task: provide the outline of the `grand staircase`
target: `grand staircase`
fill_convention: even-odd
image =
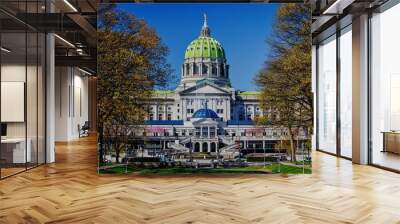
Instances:
[[[219,154],[225,159],[232,159],[239,155],[238,145],[236,143],[232,138],[228,136],[224,136],[220,135],[218,137],[225,146],[219,149]],[[186,143],[190,142],[191,138],[189,137],[179,141],[179,143],[169,143],[169,147],[176,151],[174,152],[177,153],[189,153],[190,149],[185,146]]]
[[[173,149],[178,153],[189,153],[190,151],[190,149],[179,143],[171,143],[170,142],[169,147]]]
[[[221,136],[220,134],[219,138],[225,146],[219,149],[220,155],[222,155],[224,159],[232,159],[239,155],[238,145],[236,143],[231,137],[227,136]]]

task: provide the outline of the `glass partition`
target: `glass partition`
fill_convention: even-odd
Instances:
[[[0,11],[0,42],[1,52],[0,63],[1,99],[0,97],[1,125],[0,164],[0,178],[4,178],[11,175],[21,172],[45,162],[45,70],[44,68],[46,55],[45,52],[45,36],[44,34],[15,18],[10,14],[6,14]],[[42,10],[43,1],[27,2],[14,2],[6,1],[0,3],[0,7],[5,7],[10,10],[14,10],[21,15],[26,12],[31,13],[40,13]],[[3,21],[8,21],[9,23],[3,23]],[[15,25],[10,26],[10,22]]]
[[[1,145],[1,175],[4,177],[26,170],[26,162],[30,162],[31,156],[29,149],[30,143],[26,141],[27,133],[25,106],[26,92],[26,82],[27,68],[26,63],[27,55],[26,40],[26,32],[16,32],[4,33],[1,34],[1,80],[1,124],[2,128]]]
[[[336,35],[334,35],[319,44],[318,51],[318,89],[317,93],[318,101],[318,125],[317,129],[318,133],[318,149],[324,151],[331,153],[336,153],[336,83]]]

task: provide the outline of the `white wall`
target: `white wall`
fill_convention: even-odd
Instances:
[[[79,138],[78,125],[83,125],[85,121],[88,121],[88,78],[81,72],[75,68],[69,67],[56,67],[56,76],[55,107],[55,141],[67,141]]]

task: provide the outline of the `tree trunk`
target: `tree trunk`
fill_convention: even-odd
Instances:
[[[290,148],[291,160],[292,162],[296,162],[296,150],[294,144],[294,139],[292,129],[291,127],[288,127],[289,136],[290,140]]]
[[[104,163],[104,152],[105,154],[104,147],[104,140],[103,136],[104,138],[103,131],[103,126],[102,124],[98,126],[98,131],[99,135],[98,139],[99,143],[99,156],[98,154],[99,158],[99,163],[102,164]]]
[[[116,163],[120,163],[119,160],[120,154],[120,150],[118,150],[120,149],[116,150]]]

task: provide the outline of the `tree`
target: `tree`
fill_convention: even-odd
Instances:
[[[306,130],[308,134],[312,130],[313,112],[313,99],[311,89],[311,11],[308,4],[283,4],[278,10],[274,26],[274,34],[267,41],[271,53],[265,63],[265,67],[260,71],[255,80],[262,91],[260,99],[263,110],[271,113],[267,116],[264,116],[256,121],[260,124],[268,124],[282,127],[282,129],[287,130],[290,142],[290,153],[292,162],[296,161],[296,150],[294,142],[295,137],[300,129]]]
[[[103,143],[106,143],[109,150],[114,150],[116,154],[116,159],[119,163],[119,155],[127,146],[128,137],[138,125],[143,125],[146,112],[144,105],[149,99],[153,89],[165,86],[172,75],[172,71],[170,66],[166,61],[166,57],[168,50],[155,31],[148,26],[145,21],[138,19],[134,15],[118,9],[113,5],[105,5],[100,6],[99,13],[98,40],[98,87],[97,91],[98,101],[98,120],[100,161],[103,161],[104,147]]]

